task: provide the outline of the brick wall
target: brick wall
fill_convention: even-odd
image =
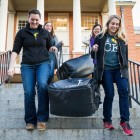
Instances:
[[[136,43],[140,43],[140,34],[135,34],[135,37]]]
[[[128,42],[128,49],[129,59],[140,62],[140,54],[139,56],[140,52],[140,48],[136,47],[136,40],[138,40],[138,38],[134,33],[133,19],[132,14],[132,6],[124,6],[124,19],[125,31],[127,36]],[[120,8],[120,6],[117,6],[117,14],[120,15],[121,15]]]

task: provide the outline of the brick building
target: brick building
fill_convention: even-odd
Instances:
[[[40,11],[42,16],[41,23],[48,20],[52,21],[54,26],[55,32],[59,39],[64,41],[64,45],[63,50],[64,54],[67,54],[65,59],[69,59],[70,53],[72,57],[76,54],[80,55],[84,53],[84,45],[82,42],[82,38],[86,37],[86,36],[90,35],[92,26],[96,23],[100,23],[103,27],[109,15],[116,14],[120,15],[124,21],[124,28],[127,35],[129,48],[129,58],[136,61],[140,62],[140,31],[139,29],[135,31],[134,30],[133,24],[132,9],[135,4],[135,1],[130,1],[100,0],[96,1],[90,0],[58,0],[60,1],[52,0],[0,0],[0,24],[1,22],[0,31],[0,52],[4,52],[8,50],[12,50],[13,45],[13,41],[16,33],[19,29],[23,28],[27,22],[27,14],[30,9],[34,8],[38,8]]]

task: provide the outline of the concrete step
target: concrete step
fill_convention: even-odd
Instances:
[[[10,130],[0,130],[0,134],[1,138],[0,139],[3,140],[39,140],[138,140],[140,139],[140,135],[139,130],[135,129],[133,130],[134,132],[134,136],[125,136],[120,129],[111,131],[110,130],[98,129],[97,130],[93,129],[64,129],[66,130],[58,129],[49,129],[43,132],[37,131],[39,130],[34,130],[33,132],[27,131],[24,129],[12,129]]]
[[[16,140],[14,139],[21,140],[46,140],[44,139],[51,140],[139,140],[140,138],[140,124],[139,126],[140,118],[140,114],[137,107],[135,108],[130,109],[131,116],[130,123],[131,127],[132,127],[134,132],[134,136],[132,137],[125,136],[120,130],[118,125],[120,121],[119,116],[118,102],[118,98],[117,93],[114,99],[113,110],[113,125],[115,126],[115,130],[113,131],[105,130],[103,129],[102,114],[102,103],[99,108],[94,115],[87,117],[63,117],[52,115],[50,115],[50,118],[48,123],[47,124],[48,130],[47,130],[43,132],[39,132],[37,129],[32,132],[25,130],[24,111],[24,97],[22,84],[13,84],[7,85],[7,84],[0,87],[0,140]],[[101,90],[101,97],[103,101],[104,94],[103,90]],[[36,99],[37,101],[37,96]]]
[[[83,117],[51,117],[47,123],[48,128],[51,129],[103,129],[103,123],[102,118]],[[14,118],[0,117],[0,129],[24,129],[26,124],[23,118]],[[131,127],[135,129],[140,129],[140,124],[139,126],[140,118],[135,118],[137,119],[131,119],[130,122]],[[112,121],[114,126],[117,130],[119,127],[120,119],[118,118],[113,118],[114,119]]]
[[[24,118],[24,108],[9,108],[11,109],[5,108],[0,108],[0,118],[3,117],[8,117],[9,119],[12,118]],[[104,109],[100,108],[90,117],[95,118],[103,118],[103,110]],[[140,115],[137,114],[137,109],[135,108],[131,108],[130,111],[131,116],[129,117],[134,119],[136,119],[134,118],[140,117]],[[119,110],[118,108],[114,108],[113,110],[112,117],[115,118],[119,118],[120,116]]]
[[[17,108],[15,109],[20,108],[24,108],[24,98],[20,97],[18,98],[20,99],[16,98],[11,100],[12,99],[6,100],[8,99],[5,100],[1,99],[0,102],[0,108],[7,108],[8,109]],[[113,108],[118,108],[119,106],[119,101],[118,100],[114,100],[113,103]],[[103,108],[103,104],[104,103],[100,104],[99,108]],[[36,101],[36,106],[37,104],[37,98],[35,99]],[[102,100],[101,100],[102,102],[104,101]],[[134,107],[137,108],[137,106]]]

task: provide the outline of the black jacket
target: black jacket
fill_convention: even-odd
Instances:
[[[95,38],[94,44],[98,44],[99,48],[98,46],[97,56],[96,54],[97,58],[97,65],[95,74],[95,78],[99,80],[97,81],[101,81],[102,79],[104,68],[104,60],[105,54],[104,50],[105,44],[107,38],[107,34],[105,34],[102,38],[102,34],[100,34],[96,37]],[[128,47],[123,40],[122,40],[118,38],[116,39],[117,41],[119,50],[118,55],[118,59],[120,64],[120,68],[121,76],[127,78],[128,78]],[[94,60],[95,58],[95,53],[92,49],[91,54],[91,56]]]
[[[28,23],[26,26],[26,28],[19,30],[15,37],[14,46],[12,51],[17,53],[18,54],[20,53],[22,46],[23,48],[22,62],[20,63],[27,64],[36,64],[49,60],[49,56],[48,51],[51,46],[51,40],[50,33],[44,29],[43,29],[41,25],[38,26],[38,29],[39,33],[36,38],[34,37],[33,33],[32,33]]]

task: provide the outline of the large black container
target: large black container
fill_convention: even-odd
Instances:
[[[64,116],[71,116],[76,117],[89,116],[95,113],[95,112],[98,108],[100,103],[100,97],[98,85],[95,79],[83,78],[71,78],[73,79],[69,79],[61,80],[51,84],[48,89],[50,101],[50,113],[55,115]]]

